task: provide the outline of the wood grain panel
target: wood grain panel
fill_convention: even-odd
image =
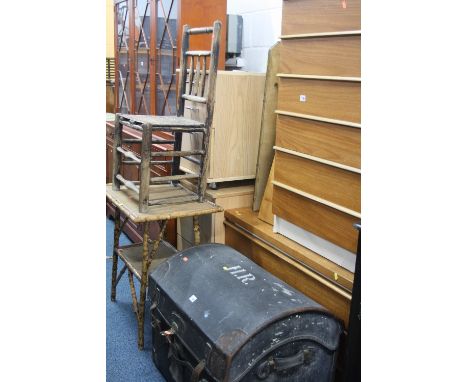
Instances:
[[[352,252],[356,252],[358,235],[357,231],[352,225],[360,221],[359,219],[340,211],[276,186],[274,186],[273,193],[273,213],[290,222],[329,241],[346,249]]]
[[[360,185],[360,174],[338,168],[325,164],[320,163],[293,155],[277,151],[276,154],[274,176],[275,181],[277,181],[337,204],[358,212],[361,210]]]
[[[361,0],[289,0],[283,1],[282,22],[282,35],[328,32],[348,31],[361,29]]]
[[[361,129],[305,119],[286,116],[278,115],[276,129],[276,145],[284,148],[325,159],[345,165],[357,168],[361,168]]]
[[[220,48],[219,53],[218,70],[225,69],[226,34],[227,28],[226,16],[227,14],[227,0],[179,0],[177,5],[178,7],[178,29],[177,42],[182,41],[182,31],[185,24],[191,25],[190,28],[212,26],[215,20],[220,20],[222,24],[221,29]],[[211,50],[211,39],[205,35],[193,35],[190,39],[190,50]]]
[[[293,112],[318,116],[322,117],[359,123],[361,118],[361,86],[360,82],[302,79],[284,78],[280,78],[279,85],[278,109]],[[306,98],[304,102],[300,101],[300,95],[305,95]]]
[[[332,289],[318,277],[311,277],[315,274],[303,266],[297,263],[266,243],[259,240],[254,236],[238,228],[226,220],[225,224],[226,240],[226,244],[234,248],[271,273],[285,282],[321,304],[330,311],[347,325],[349,315],[350,303],[350,296],[341,294]]]
[[[279,73],[321,75],[326,76],[361,77],[361,38],[359,34],[355,36],[340,36],[330,37],[283,40],[280,46],[280,64]]]

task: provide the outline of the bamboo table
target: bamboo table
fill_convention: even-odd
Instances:
[[[115,206],[115,219],[113,257],[111,296],[111,301],[116,301],[116,286],[126,269],[128,274],[132,298],[133,308],[137,318],[138,326],[138,348],[143,350],[144,342],[144,328],[145,306],[148,276],[156,266],[176,252],[175,248],[162,239],[169,219],[193,216],[194,222],[195,245],[200,244],[200,230],[197,216],[215,213],[223,211],[221,207],[207,201],[200,202],[196,201],[187,202],[187,196],[193,196],[192,192],[179,185],[159,185],[150,187],[150,195],[156,196],[160,200],[170,200],[171,204],[154,205],[149,207],[147,212],[143,213],[139,212],[139,196],[124,186],[119,190],[112,190],[112,184],[107,184],[106,189],[106,196]],[[144,224],[142,243],[119,247],[119,238],[123,227],[129,219],[135,223]],[[149,239],[149,222],[157,221],[161,227],[158,237],[153,241]],[[134,275],[140,282],[140,296],[138,302],[133,279]],[[124,267],[117,276],[117,267],[119,257],[124,263]],[[126,216],[122,225],[120,221],[121,212]]]

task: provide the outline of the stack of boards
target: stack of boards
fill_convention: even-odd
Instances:
[[[361,178],[360,143],[361,139],[360,120],[361,87],[360,70],[360,0],[290,0],[283,3],[283,19],[280,55],[275,157],[272,206],[275,217],[275,230],[354,272],[354,256],[357,246],[358,233],[352,224],[360,222],[361,214],[360,182]]]
[[[247,208],[225,211],[226,243],[243,253],[269,271],[323,305],[343,321],[347,326],[354,274],[354,265],[358,234],[352,224],[360,222],[360,84],[360,0],[289,0],[283,2],[282,29],[278,76],[278,95],[274,168],[258,214]],[[263,204],[268,198],[274,218],[274,229],[263,216]]]

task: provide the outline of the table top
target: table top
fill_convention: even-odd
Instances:
[[[165,220],[183,217],[196,216],[210,214],[223,211],[223,208],[211,202],[207,201],[201,202],[195,201],[178,204],[167,204],[150,206],[147,213],[140,213],[138,207],[138,195],[134,192],[122,186],[120,190],[116,191],[112,189],[112,184],[106,184],[106,196],[113,204],[117,206],[122,213],[129,217],[129,219],[136,223],[147,222],[159,220]],[[183,195],[192,196],[192,192],[181,187],[176,188],[171,185],[159,185],[150,187],[149,199],[160,199],[172,196],[179,196]]]

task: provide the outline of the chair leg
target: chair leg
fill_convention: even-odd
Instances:
[[[116,250],[119,245],[119,238],[121,230],[120,229],[120,211],[117,206],[115,209],[114,232],[113,254],[112,256],[113,260],[112,271],[111,297],[111,301],[116,301],[116,289],[117,279],[116,281],[117,274],[118,258]]]
[[[120,116],[116,114],[115,123],[115,129],[113,149],[113,162],[112,185],[112,190],[120,190],[120,181],[115,177],[120,173],[122,154],[116,148],[121,147],[122,143],[122,125],[120,122]]]
[[[143,126],[141,150],[140,178],[139,195],[139,212],[144,213],[148,211],[150,176],[151,147],[152,141],[152,132],[151,125],[147,124]]]

